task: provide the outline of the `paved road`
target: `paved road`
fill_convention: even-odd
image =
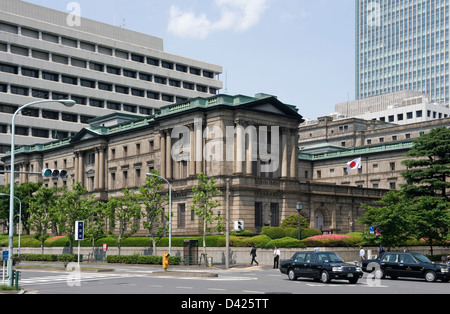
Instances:
[[[356,284],[350,284],[346,281],[333,281],[329,284],[324,284],[308,279],[300,279],[296,281],[289,281],[286,275],[281,274],[279,270],[261,266],[250,267],[244,266],[237,266],[227,270],[219,268],[171,268],[169,271],[179,273],[175,276],[166,276],[166,274],[160,274],[161,268],[153,266],[116,266],[104,265],[100,267],[114,268],[114,271],[106,272],[92,272],[67,273],[51,271],[22,270],[21,288],[28,294],[162,294],[185,295],[257,295],[261,296],[269,294],[408,294],[450,294],[450,283],[428,283],[423,280],[405,279],[391,280],[387,279],[376,282],[370,281],[366,275]],[[218,277],[207,277],[202,275],[206,273],[215,273]]]

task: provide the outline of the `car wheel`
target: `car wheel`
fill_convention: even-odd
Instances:
[[[294,271],[294,269],[289,269],[288,272],[288,276],[289,280],[292,280],[293,281],[297,279],[297,277]]]
[[[435,282],[437,278],[436,273],[433,271],[429,271],[425,273],[425,280],[428,282]]]
[[[323,271],[322,271],[320,279],[322,283],[329,283],[331,279],[330,280],[330,276],[329,273],[325,270]]]
[[[385,271],[381,268],[377,269],[375,271],[375,278],[378,279],[384,279],[385,277]]]

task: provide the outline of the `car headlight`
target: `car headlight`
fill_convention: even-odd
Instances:
[[[358,272],[362,272],[362,268],[360,267],[356,267],[356,271]]]
[[[332,267],[332,271],[335,272],[339,272],[343,271],[342,267]]]
[[[447,268],[441,268],[441,272],[444,273],[448,273],[449,271],[449,269]]]

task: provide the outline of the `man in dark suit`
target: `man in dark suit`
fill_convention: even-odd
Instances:
[[[252,257],[251,265],[253,265],[253,261],[254,262],[258,265],[260,264],[255,260],[257,259],[255,259],[257,255],[256,254],[256,250],[255,246],[253,246],[251,251],[250,254]]]

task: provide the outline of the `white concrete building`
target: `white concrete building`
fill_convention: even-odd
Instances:
[[[75,134],[88,125],[87,120],[116,112],[129,113],[147,116],[154,114],[156,110],[164,106],[197,97],[209,97],[217,94],[224,84],[217,77],[223,71],[221,66],[179,56],[164,52],[162,39],[83,18],[73,20],[69,13],[57,11],[23,1],[11,0],[0,0],[0,156],[10,149],[10,127],[13,113],[22,105],[39,100],[73,99],[78,104],[71,108],[66,108],[57,104],[43,104],[38,107],[24,111],[18,118],[16,124],[16,142],[18,146],[45,143],[53,139],[61,139]]]
[[[423,95],[403,100],[401,103],[388,106],[388,108],[384,110],[375,112],[367,112],[364,114],[356,116],[356,118],[360,118],[366,120],[377,120],[401,125],[428,121],[450,117],[450,108],[445,105],[437,103],[430,103],[425,95]]]

